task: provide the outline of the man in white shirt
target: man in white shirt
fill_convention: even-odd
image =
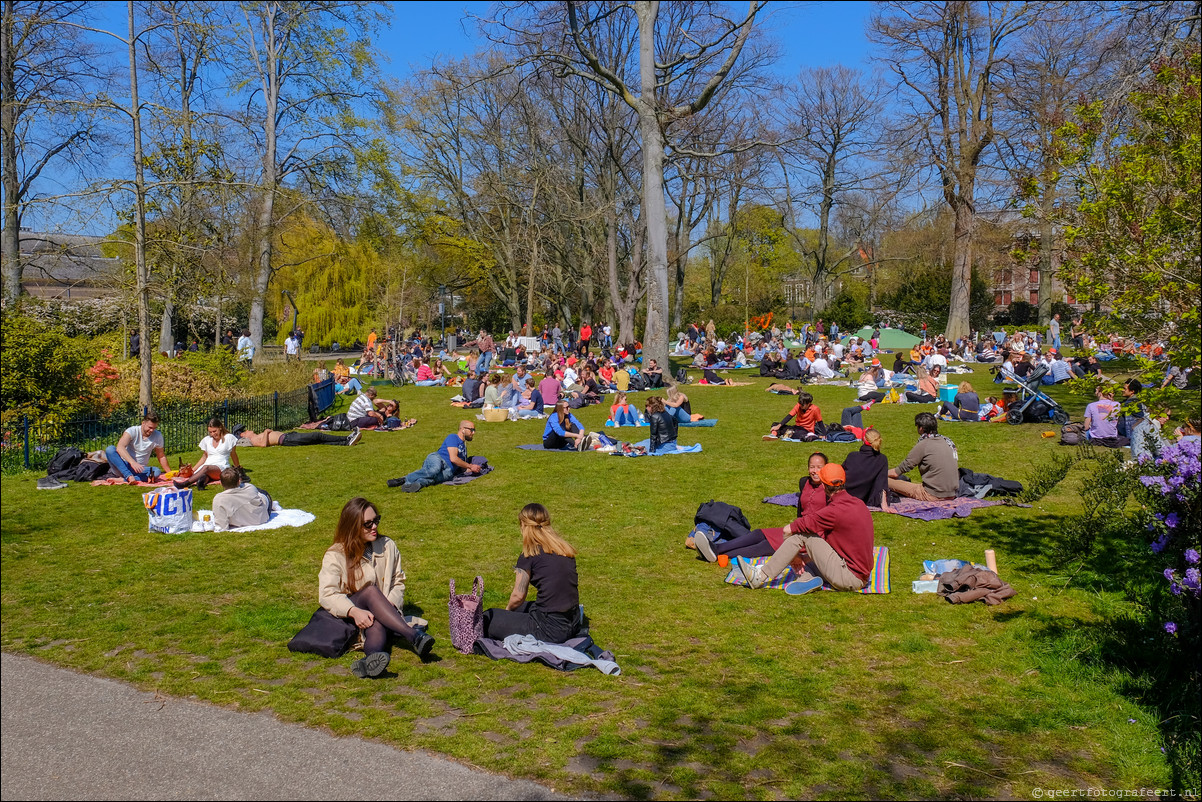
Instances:
[[[810,375],[815,378],[827,379],[835,377],[835,372],[831,369],[824,355],[817,355],[814,361],[810,364],[809,369]]]
[[[831,353],[834,358],[838,360],[842,360],[844,355],[844,346],[841,341],[836,341],[831,346]]]
[[[295,332],[291,332],[284,344],[285,350],[285,361],[288,362],[295,357],[299,362],[299,356],[300,342],[296,337]]]
[[[368,387],[353,401],[347,413],[347,417],[352,427],[361,428],[383,425],[385,421],[384,415],[375,409],[375,401],[377,394],[375,387]]]
[[[937,366],[941,368],[941,373],[946,374],[947,368],[947,359],[941,354],[937,352],[932,352],[925,361],[926,362],[925,367],[929,370],[934,367]]]
[[[251,339],[249,330],[244,330],[243,335],[238,339],[237,348],[239,361],[243,363],[248,370],[253,370],[253,360],[255,352],[255,348],[253,340]]]
[[[105,455],[111,467],[122,475],[126,482],[131,484],[141,481],[150,481],[159,473],[158,469],[150,466],[149,461],[152,454],[156,457],[164,473],[170,471],[165,455],[163,434],[157,431],[159,420],[157,414],[151,413],[146,415],[138,426],[132,426],[125,430],[116,445],[107,447]]]

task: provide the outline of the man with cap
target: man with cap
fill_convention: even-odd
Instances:
[[[799,579],[788,586],[787,592],[798,595],[822,588],[824,581],[837,591],[859,591],[866,585],[872,569],[874,536],[871,514],[864,502],[845,491],[846,475],[841,465],[829,463],[820,470],[819,478],[824,487],[827,500],[826,506],[808,513],[784,527],[785,540],[766,564],[753,566],[746,558],[738,557],[736,561],[752,589],[760,588],[783,572],[799,556],[805,561],[805,568]]]

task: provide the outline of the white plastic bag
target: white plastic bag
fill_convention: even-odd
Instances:
[[[143,501],[149,515],[148,531],[175,534],[191,532],[193,520],[192,511],[193,494],[191,489],[160,488],[142,495]]]

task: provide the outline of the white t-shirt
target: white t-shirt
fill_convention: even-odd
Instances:
[[[162,433],[157,430],[148,438],[143,435],[141,425],[134,425],[125,430],[125,434],[130,436],[130,443],[128,450],[139,464],[148,465],[150,456],[158,449],[164,448],[164,439]]]
[[[245,335],[239,338],[237,345],[240,359],[252,359],[255,352],[253,340],[249,337]]]
[[[831,346],[831,351],[833,356],[838,359],[842,359],[844,354],[844,347],[841,342],[837,342]]]
[[[230,454],[237,444],[237,438],[233,435],[228,433],[218,442],[214,442],[210,436],[206,436],[199,444],[199,448],[205,455],[204,465],[208,467],[215,467],[222,470],[230,466]]]
[[[573,367],[567,367],[564,372],[563,384],[576,384],[578,381],[578,375]]]
[[[299,348],[299,341],[294,337],[288,337],[285,342],[285,350],[288,355],[297,355]]]
[[[374,410],[374,402],[365,394],[359,394],[352,403],[347,413],[348,420],[354,421],[359,418],[364,417]]]
[[[812,362],[809,369],[812,376],[824,378],[830,378],[834,376],[834,372],[831,369],[825,358],[819,357]]]
[[[928,369],[935,366],[941,367],[942,372],[946,372],[947,366],[947,359],[942,355],[936,352],[931,354],[928,358]]]

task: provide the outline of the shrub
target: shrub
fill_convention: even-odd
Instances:
[[[4,313],[2,325],[2,345],[0,351],[0,407],[5,413],[40,415],[51,413],[67,416],[90,409],[95,403],[95,384],[88,373],[95,357],[90,348],[72,340],[39,320],[27,316]]]

